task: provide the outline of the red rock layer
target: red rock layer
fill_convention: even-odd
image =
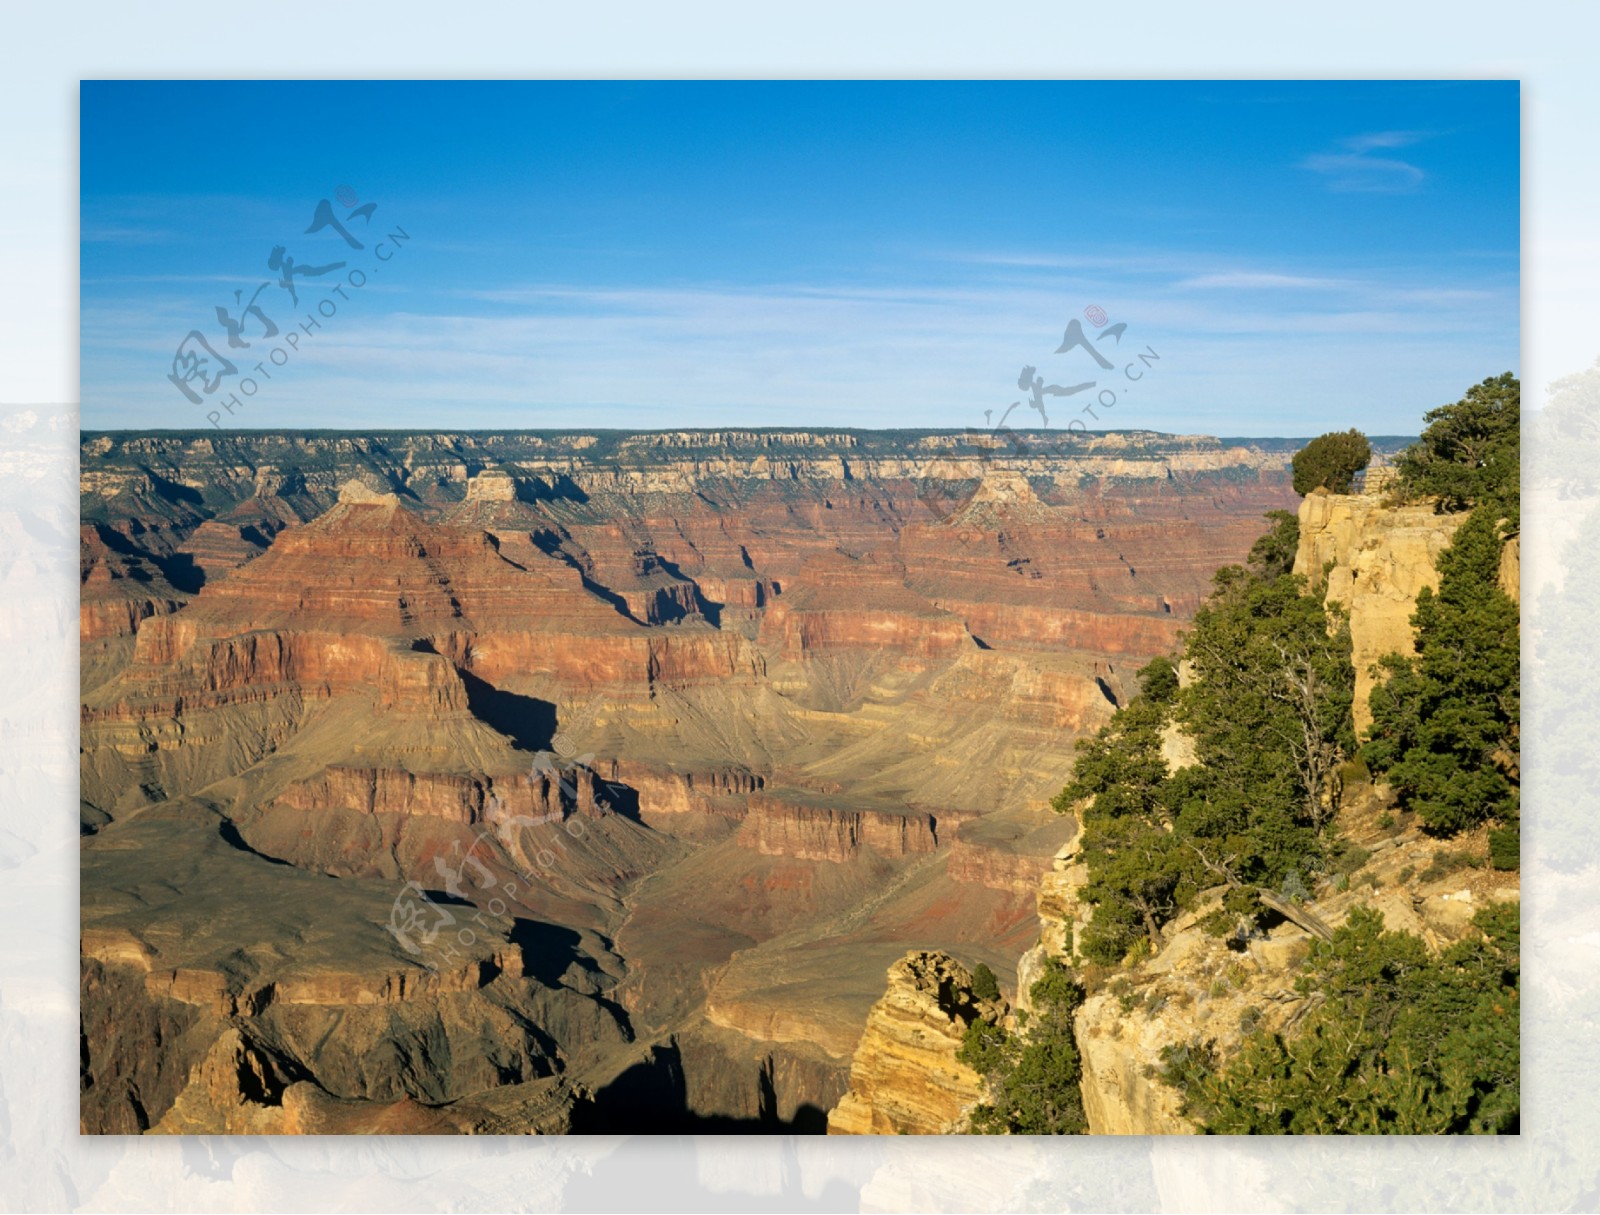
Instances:
[[[914,811],[844,809],[784,798],[763,792],[749,795],[747,815],[739,834],[741,842],[765,855],[796,859],[841,862],[851,859],[864,847],[888,858],[935,851],[937,844],[933,815]]]
[[[140,555],[118,551],[114,543],[122,538],[111,529],[93,525],[80,527],[80,642],[86,643],[133,635],[143,619],[174,612],[184,605],[187,598],[176,591],[153,564]]]
[[[542,821],[563,819],[574,810],[594,813],[594,776],[586,767],[561,772],[534,772],[495,777],[411,772],[395,769],[330,766],[313,778],[292,783],[278,797],[275,804],[309,812],[340,808],[369,814],[426,815],[469,825],[483,823],[510,824],[520,817]]]

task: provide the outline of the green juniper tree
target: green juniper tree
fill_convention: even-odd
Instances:
[[[1508,371],[1471,387],[1459,401],[1433,410],[1423,416],[1427,426],[1420,440],[1395,461],[1402,495],[1413,499],[1436,498],[1441,511],[1460,511],[1482,503],[1497,502],[1515,526],[1520,480],[1520,381]]]
[[[1289,571],[1297,538],[1295,517],[1274,511],[1273,526],[1252,550],[1249,565],[1219,571],[1213,594],[1197,615],[1183,651],[1197,678],[1181,691],[1172,662],[1158,659],[1140,672],[1141,693],[1093,738],[1080,743],[1073,779],[1053,803],[1059,811],[1082,807],[1082,855],[1089,876],[1079,899],[1093,908],[1077,943],[1087,960],[1111,965],[1136,948],[1154,951],[1164,944],[1164,926],[1208,886],[1229,885],[1226,913],[1211,925],[1220,930],[1261,911],[1254,892],[1305,868],[1324,849],[1323,833],[1339,802],[1338,764],[1355,748],[1350,719],[1354,680],[1347,623]],[[1163,730],[1179,725],[1194,741],[1200,763],[1171,773],[1162,752]]]
[[[1439,559],[1440,590],[1422,590],[1412,622],[1416,630],[1415,655],[1387,657],[1381,665],[1387,677],[1372,694],[1373,726],[1361,754],[1373,771],[1385,775],[1405,808],[1415,810],[1430,829],[1444,835],[1464,830],[1486,819],[1509,821],[1516,817],[1520,691],[1518,607],[1497,584],[1503,538],[1494,509],[1474,509]]]
[[[990,1000],[997,999],[1000,994],[997,978],[991,968],[985,963],[979,962],[972,973],[972,992],[979,1000]]]
[[[1503,549],[1518,520],[1519,385],[1508,373],[1472,388],[1459,403],[1429,413],[1430,427],[1401,461],[1402,489],[1414,495],[1437,495],[1440,505],[1471,510],[1438,560],[1439,588],[1420,592],[1412,622],[1416,635],[1412,654],[1387,656],[1379,665],[1384,678],[1371,697],[1373,723],[1361,757],[1391,783],[1404,807],[1415,810],[1429,830],[1450,835],[1488,820],[1497,821],[1496,864],[1514,864],[1519,772],[1520,695],[1519,606],[1499,585]]]
[[[1292,458],[1293,489],[1304,497],[1319,488],[1341,494],[1350,492],[1355,474],[1366,468],[1371,458],[1371,444],[1360,431],[1353,429],[1343,432],[1331,432],[1314,439]]]
[[[969,1027],[958,1057],[985,1078],[989,1098],[975,1108],[971,1117],[972,1131],[993,1134],[1082,1134],[1088,1129],[1080,1090],[1081,1062],[1073,1029],[1073,1019],[1085,995],[1069,969],[1055,959],[1047,959],[1042,976],[1029,989],[1033,1012],[1027,1018],[1026,1033],[1014,1034],[991,1022],[976,1019]]]

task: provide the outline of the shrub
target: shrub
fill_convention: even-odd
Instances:
[[[1088,1129],[1080,1091],[1081,1060],[1073,1033],[1073,1017],[1084,998],[1084,990],[1058,960],[1048,959],[1042,977],[1033,984],[1029,993],[1035,1014],[1024,1033],[1009,1034],[1003,1027],[980,1020],[970,1025],[958,1057],[985,1078],[989,1099],[974,1107],[970,1126],[977,1133],[1024,1134],[1080,1134]]]
[[[972,993],[981,1000],[992,1000],[998,998],[1000,993],[996,976],[990,967],[985,963],[980,961],[972,973]]]
[[[1335,875],[1351,876],[1370,860],[1372,854],[1366,849],[1354,844],[1344,844],[1338,851],[1332,862],[1331,870]]]
[[[1371,458],[1371,447],[1365,436],[1355,429],[1343,432],[1330,432],[1313,440],[1293,456],[1293,489],[1304,496],[1319,488],[1341,494],[1350,492],[1355,474],[1366,468]]]
[[[1509,825],[1490,830],[1488,838],[1490,861],[1493,868],[1500,871],[1517,870],[1520,865],[1520,830],[1518,825],[1514,823]]]
[[[1463,868],[1472,867],[1472,857],[1464,851],[1453,851],[1439,850],[1434,853],[1429,865],[1420,872],[1419,877],[1422,882],[1430,882],[1442,879]]]

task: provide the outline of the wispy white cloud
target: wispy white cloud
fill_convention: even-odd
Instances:
[[[1181,251],[1137,250],[1107,253],[1074,253],[991,250],[963,251],[932,252],[929,257],[952,262],[1012,269],[1085,272],[1108,271],[1120,274],[1197,274],[1221,268],[1217,260],[1208,256]]]
[[[469,396],[475,424],[598,425],[601,418],[665,425],[775,424],[982,425],[983,412],[1017,400],[1016,373],[1024,363],[1068,371],[1081,359],[1084,381],[1101,374],[1082,351],[1055,356],[1065,323],[1096,302],[1130,327],[1109,353],[1151,345],[1162,353],[1162,376],[1142,383],[1104,424],[1232,433],[1261,429],[1253,416],[1282,418],[1268,428],[1296,434],[1312,425],[1283,415],[1283,384],[1296,384],[1295,407],[1309,418],[1348,408],[1347,385],[1335,372],[1362,365],[1396,399],[1432,403],[1462,342],[1515,352],[1516,285],[1486,290],[1367,270],[1299,273],[1227,267],[1222,256],[1207,256],[1213,283],[1197,291],[1169,274],[1123,281],[1116,291],[1086,293],[1080,276],[1014,275],[1009,281],[948,284],[797,284],[604,287],[537,281],[435,297],[434,307],[396,308],[396,300],[358,294],[301,346],[251,402],[255,424],[368,425],[374,400],[397,422],[456,416]],[[203,425],[204,413],[180,399],[165,378],[175,343],[188,328],[189,311],[154,312],[135,300],[113,307],[89,305],[83,311],[85,425]]]
[[[1401,130],[1392,130],[1365,134],[1352,137],[1342,141],[1344,148],[1351,153],[1360,154],[1379,149],[1390,149],[1409,146],[1426,138],[1428,134],[1424,132]]]
[[[1426,178],[1425,170],[1416,165],[1393,156],[1377,156],[1370,153],[1408,147],[1426,138],[1426,132],[1393,130],[1360,134],[1340,141],[1340,150],[1308,156],[1300,162],[1300,167],[1322,175],[1329,189],[1342,192],[1405,193],[1416,190]]]
[[[1478,288],[1437,288],[1429,287],[1400,289],[1393,292],[1393,299],[1402,302],[1428,304],[1467,304],[1490,300],[1496,297],[1494,292]]]
[[[129,225],[105,224],[86,224],[81,229],[80,240],[84,243],[131,245],[165,244],[174,238],[170,230]]]
[[[1347,289],[1358,285],[1353,280],[1266,272],[1231,271],[1185,278],[1173,285],[1179,289],[1297,289],[1316,290]]]

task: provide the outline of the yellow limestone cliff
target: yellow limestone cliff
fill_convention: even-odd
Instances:
[[[972,994],[972,976],[960,962],[941,952],[911,951],[889,968],[886,994],[872,1007],[852,1064],[849,1090],[828,1116],[829,1134],[937,1134],[961,1131],[969,1111],[982,1097],[982,1081],[976,1072],[956,1058],[969,1025],[977,1018],[1002,1019],[1006,1010],[1001,1000],[981,1001]]]
[[[1373,666],[1388,653],[1410,653],[1412,641],[1411,617],[1422,587],[1438,588],[1437,556],[1447,548],[1466,514],[1439,514],[1431,503],[1397,506],[1386,505],[1381,492],[1334,496],[1318,489],[1306,497],[1299,508],[1300,539],[1293,571],[1315,581],[1330,562],[1326,599],[1348,610],[1356,681],[1353,717],[1358,735],[1371,724],[1370,695],[1374,685]]]

